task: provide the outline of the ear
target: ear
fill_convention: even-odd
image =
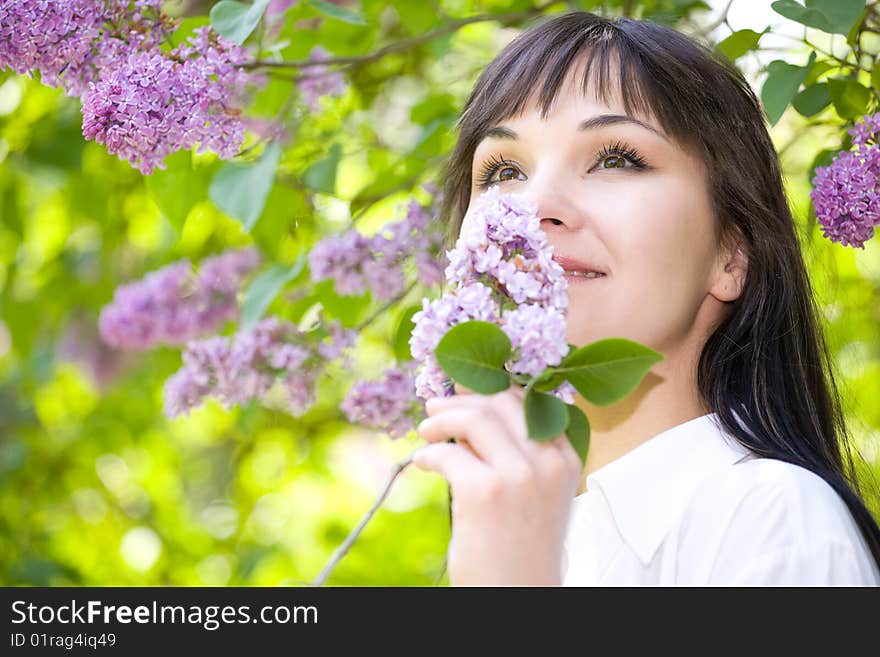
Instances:
[[[712,283],[708,292],[718,300],[724,302],[730,302],[736,300],[741,294],[744,287],[748,268],[748,260],[743,247],[739,244],[732,255],[727,251],[720,252],[716,265]]]

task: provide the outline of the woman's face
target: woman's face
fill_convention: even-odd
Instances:
[[[622,103],[606,104],[582,94],[572,81],[581,77],[578,70],[567,81],[545,121],[534,102],[520,116],[503,121],[478,145],[473,159],[471,201],[463,223],[468,224],[474,199],[485,190],[484,181],[498,186],[501,192],[521,194],[533,201],[555,255],[563,255],[598,266],[607,275],[594,279],[568,277],[568,342],[580,346],[605,337],[626,337],[670,355],[679,347],[707,338],[724,307],[721,301],[736,298],[729,284],[718,279],[717,252],[705,165],[666,136],[654,118],[626,116]]]

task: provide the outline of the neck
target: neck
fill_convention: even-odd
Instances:
[[[590,445],[578,494],[585,492],[587,476],[666,430],[710,412],[704,405],[697,390],[695,379],[696,365],[692,359],[671,359],[667,353],[665,360],[655,365],[632,393],[619,402],[606,406],[597,406],[578,396],[575,403],[587,416],[591,425]]]

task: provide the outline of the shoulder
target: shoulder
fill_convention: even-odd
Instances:
[[[771,520],[780,523],[778,529],[783,529],[792,534],[788,539],[834,537],[855,526],[845,502],[832,487],[819,475],[800,466],[775,459],[754,458],[730,466],[706,480],[698,487],[690,501],[688,511],[698,517],[708,513],[721,516],[760,519],[762,526],[767,526]]]
[[[706,554],[704,577],[749,583],[739,578],[748,573],[767,579],[758,583],[785,583],[789,584],[880,583],[873,559],[851,513],[840,495],[819,475],[802,467],[775,459],[755,458],[729,466],[701,483],[687,504],[681,519],[679,538],[682,551]]]

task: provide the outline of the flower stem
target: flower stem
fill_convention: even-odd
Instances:
[[[412,461],[412,455],[401,461],[396,463],[384,488],[373,505],[332,556],[321,572],[311,585],[316,587],[324,584],[331,571],[347,552],[370,520],[387,497],[392,486],[399,475]]]

